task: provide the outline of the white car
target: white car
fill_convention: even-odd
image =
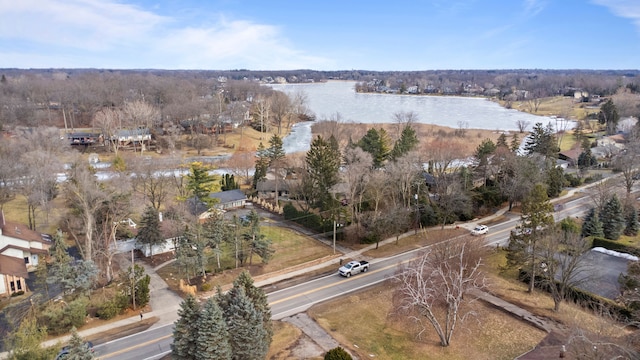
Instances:
[[[472,231],[471,229],[471,234],[474,235],[483,235],[488,233],[489,229],[487,226],[483,225],[477,225]]]

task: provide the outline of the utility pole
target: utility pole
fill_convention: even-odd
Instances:
[[[336,251],[336,222],[334,219],[333,224],[333,252],[335,255]]]
[[[131,285],[132,301],[134,311],[136,309],[135,296],[135,275],[134,254],[134,250],[132,247],[131,252]]]

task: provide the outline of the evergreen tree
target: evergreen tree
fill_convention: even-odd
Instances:
[[[278,199],[279,193],[279,187],[278,189],[280,178],[281,178],[280,171],[283,166],[283,162],[285,155],[282,140],[276,133],[269,139],[269,148],[266,149],[266,155],[269,160],[269,167],[273,169],[275,176],[274,175],[275,191],[275,200],[274,200],[276,207],[279,203]]]
[[[628,236],[635,236],[639,233],[640,227],[638,221],[638,216],[637,209],[633,205],[629,205],[626,209],[625,214],[625,225],[624,234]]]
[[[607,135],[612,135],[616,133],[616,129],[620,118],[619,114],[615,105],[611,99],[608,99],[600,108],[598,115],[598,119],[599,123],[605,125]]]
[[[270,345],[273,334],[273,330],[271,320],[271,311],[268,302],[267,294],[261,288],[257,288],[254,284],[254,281],[248,271],[242,271],[232,285],[235,287],[244,289],[246,295],[251,301],[258,312],[262,314],[263,324],[266,331],[266,336],[265,341]]]
[[[391,150],[389,137],[386,131],[382,127],[378,130],[371,128],[360,140],[357,145],[365,151],[371,154],[373,159],[373,164],[375,168],[381,168],[386,160],[388,159]]]
[[[548,198],[546,187],[542,184],[536,184],[530,193],[522,202],[522,211],[520,228],[524,230],[521,235],[510,237],[508,257],[511,263],[520,265],[529,269],[529,292],[532,292],[535,286],[536,269],[539,265],[538,253],[536,247],[541,232],[549,228],[554,224],[553,211],[553,207]]]
[[[221,186],[221,191],[226,191],[231,190],[238,189],[240,188],[240,184],[235,182],[235,179],[233,174],[224,174],[220,182]]]
[[[511,152],[516,153],[517,153],[520,147],[521,143],[519,138],[517,134],[515,133],[514,133],[511,140],[510,147]]]
[[[548,159],[557,159],[560,150],[557,141],[552,125],[548,124],[545,128],[542,123],[536,123],[525,145],[524,149],[527,155],[530,155],[536,153],[543,155]]]
[[[245,293],[244,289],[239,287],[234,287],[222,297],[223,301],[219,304],[223,310],[225,319],[230,336],[230,342],[234,360],[262,360],[266,357],[270,344],[265,341],[267,338],[267,332],[264,327],[262,314],[260,314]]]
[[[546,172],[546,178],[545,182],[547,186],[547,195],[552,198],[559,196],[563,189],[566,185],[567,181],[564,175],[564,171],[561,167],[557,166],[553,166],[548,168]]]
[[[189,174],[186,175],[187,179],[187,188],[195,199],[205,203],[210,207],[214,205],[216,199],[209,197],[210,193],[214,192],[218,189],[215,176],[210,174],[209,175],[210,167],[198,162],[193,162],[190,166]]]
[[[585,217],[583,221],[581,233],[581,237],[587,237],[591,236],[596,237],[604,237],[603,228],[602,222],[600,221],[598,213],[596,208],[591,208]]]
[[[401,133],[400,137],[396,142],[391,152],[391,158],[395,160],[399,158],[413,150],[417,146],[419,142],[416,135],[416,132],[410,124],[407,124],[403,129]]]
[[[507,142],[507,137],[505,133],[503,132],[502,131],[498,138],[496,144],[496,148],[504,147],[505,148],[509,148],[509,146]]]
[[[214,298],[210,298],[206,301],[197,324],[197,346],[195,354],[198,360],[230,360],[232,357],[232,350],[229,341],[229,335],[223,313],[218,304]]]
[[[72,335],[69,342],[68,349],[68,354],[63,358],[66,360],[91,360],[95,358],[91,349],[83,338],[80,337],[75,328],[72,328]]]
[[[253,188],[256,189],[259,182],[265,179],[268,170],[269,164],[269,160],[266,149],[261,142],[258,146],[256,153],[257,157],[255,165],[255,170],[253,180]]]
[[[123,285],[123,293],[132,305],[134,300],[135,300],[135,307],[143,307],[149,302],[150,296],[150,290],[149,286],[150,282],[150,276],[145,271],[144,267],[134,264],[133,270],[131,266],[119,276],[123,279],[127,279]],[[135,294],[135,299],[132,296],[132,289]]]
[[[312,189],[311,200],[315,206],[323,210],[331,207],[331,198],[330,189],[339,182],[339,170],[341,163],[341,155],[335,144],[333,146],[330,141],[327,141],[318,135],[311,144],[310,149],[307,153],[305,159],[308,177],[312,185]]]
[[[341,347],[337,347],[330,350],[325,354],[324,359],[325,360],[352,360],[352,356]]]
[[[249,263],[252,264],[252,257],[254,253],[261,257],[263,263],[268,263],[268,262],[274,251],[272,247],[272,243],[270,239],[267,239],[265,235],[260,232],[260,220],[259,215],[253,209],[248,216],[248,231],[243,234],[244,243],[248,245],[249,257]]]
[[[10,359],[22,359],[27,360],[44,358],[41,355],[43,351],[40,344],[45,341],[47,337],[47,331],[46,327],[42,327],[37,324],[37,318],[34,310],[32,307],[20,322],[18,327],[4,338],[5,348],[10,354]]]
[[[153,246],[159,245],[164,242],[160,229],[159,213],[154,207],[148,206],[144,212],[138,228],[138,232],[136,236],[136,242],[140,244],[148,246],[150,251],[151,256],[153,256]]]
[[[616,194],[614,194],[605,204],[602,212],[600,216],[603,226],[603,231],[605,239],[615,240],[619,239],[624,229],[625,222],[622,205]]]
[[[182,360],[197,360],[198,338],[198,322],[200,318],[200,307],[195,297],[190,294],[180,305],[178,312],[179,317],[175,323],[173,333],[173,342],[171,346],[173,359]]]

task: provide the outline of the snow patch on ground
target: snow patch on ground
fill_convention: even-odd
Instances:
[[[639,259],[638,257],[628,254],[606,249],[601,247],[596,247],[591,250],[614,256],[619,257],[634,261],[638,261]]]

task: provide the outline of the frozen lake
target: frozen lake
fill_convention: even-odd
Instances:
[[[269,85],[274,88],[289,94],[303,93],[307,100],[307,105],[318,121],[335,118],[338,113],[343,123],[394,123],[394,114],[402,112],[412,112],[418,115],[417,123],[433,124],[457,128],[461,126],[471,128],[493,130],[516,130],[518,121],[523,120],[529,122],[530,127],[537,122],[548,123],[555,120],[548,117],[537,116],[502,107],[496,103],[483,98],[381,94],[356,93],[354,89],[355,81],[331,81],[324,83],[292,84],[283,84]],[[308,150],[311,139],[310,122],[295,125],[292,133],[283,140],[286,153]]]

